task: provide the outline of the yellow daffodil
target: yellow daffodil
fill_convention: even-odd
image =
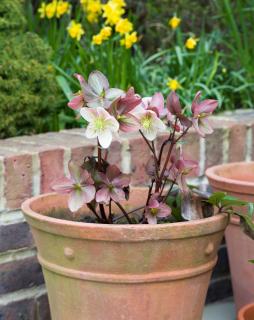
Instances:
[[[58,1],[54,0],[52,2],[47,4],[45,9],[46,17],[49,19],[53,18],[55,16],[57,8],[57,2]]]
[[[87,16],[87,20],[91,23],[97,23],[98,21],[98,15],[94,13],[88,13]]]
[[[126,47],[126,49],[130,49],[133,45],[134,44],[138,41],[137,32],[133,32],[130,34],[125,34],[125,37],[122,39],[121,39],[120,43],[121,45]]]
[[[56,11],[56,17],[59,18],[63,15],[70,12],[70,4],[66,1],[64,1],[60,0],[59,2],[58,0]]]
[[[44,2],[42,2],[40,7],[38,9],[38,13],[40,14],[40,18],[42,19],[46,17],[46,3]]]
[[[102,36],[103,40],[106,40],[111,36],[112,32],[112,28],[108,26],[106,26],[102,28],[100,32],[101,36]]]
[[[120,7],[126,7],[126,2],[123,0],[111,0],[118,5]]]
[[[101,45],[103,41],[107,40],[111,35],[112,33],[112,28],[108,26],[104,27],[103,27],[98,34],[93,36],[92,41],[93,44],[97,45]]]
[[[102,6],[100,0],[90,0],[89,2],[88,0],[87,7],[86,5],[87,10],[89,13],[100,14],[102,9]]]
[[[101,45],[103,41],[103,38],[101,34],[100,33],[98,34],[93,36],[92,39],[92,43],[95,45]]]
[[[169,79],[167,83],[168,86],[171,90],[176,91],[176,90],[181,88],[181,84],[179,83],[177,79]]]
[[[113,0],[109,0],[106,4],[102,6],[103,12],[103,16],[106,20],[106,24],[115,25],[116,25],[121,18],[125,11],[120,5]]]
[[[185,47],[190,50],[196,49],[195,48],[197,45],[198,39],[194,37],[190,37],[186,40],[185,44]]]
[[[81,37],[85,32],[81,24],[82,23],[78,23],[73,20],[72,20],[67,28],[69,34],[71,38],[76,39],[78,41],[80,41]]]
[[[120,19],[117,23],[115,28],[116,32],[120,33],[121,34],[130,33],[133,29],[133,24],[127,19]]]
[[[176,16],[174,16],[169,20],[168,24],[169,22],[169,27],[170,25],[172,29],[176,29],[179,25],[181,23],[181,19]]]

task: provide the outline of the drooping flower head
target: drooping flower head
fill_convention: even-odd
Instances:
[[[172,122],[172,115],[178,118],[182,126],[188,128],[192,126],[192,123],[183,113],[179,98],[175,92],[176,91],[173,91],[168,95],[167,100],[167,105],[168,113],[167,115],[169,122]]]
[[[125,193],[124,188],[128,187],[130,183],[130,176],[125,174],[122,174],[117,166],[113,165],[109,165],[106,171],[106,174],[100,173],[101,180],[100,189],[97,191],[96,196],[96,201],[99,203],[103,203],[108,204],[111,198],[114,202],[119,202],[125,199]]]
[[[203,101],[198,101],[200,100],[201,92],[199,91],[195,96],[195,97],[192,103],[192,112],[193,116],[192,121],[194,127],[197,132],[201,137],[205,137],[206,134],[210,134],[214,131],[213,130],[209,122],[209,121],[208,117],[211,115],[218,105],[218,101],[216,100],[211,99],[207,99]]]
[[[158,194],[154,193],[156,194],[153,194],[149,201],[148,205],[146,207],[145,212],[145,216],[149,224],[157,224],[157,218],[161,218],[169,216],[171,213],[171,208],[167,205],[164,203],[158,201]]]
[[[90,73],[87,83],[83,78],[80,83],[88,107],[96,108],[97,107],[109,108],[112,102],[123,94],[123,90],[115,88],[109,88],[109,83],[107,79],[104,74],[99,71],[94,71]]]
[[[96,108],[91,108],[85,107],[80,110],[81,116],[89,123],[86,129],[86,137],[90,139],[93,138],[98,138],[100,145],[104,148],[108,148],[112,141],[112,134],[117,132],[119,129],[119,124],[116,119],[107,112],[104,108],[100,107]]]
[[[113,103],[110,109],[111,112],[115,117],[119,123],[120,129],[121,131],[126,132],[130,132],[137,131],[139,128],[139,124],[137,118],[131,113],[141,102],[141,97],[136,94],[133,87],[132,87],[128,89],[127,93],[123,95]]]
[[[51,188],[59,193],[64,194],[69,194],[68,205],[69,209],[74,212],[80,209],[84,204],[89,203],[95,198],[95,194],[96,190],[94,186],[94,182],[89,173],[70,160],[68,165],[69,169],[70,176],[68,179],[67,177]]]

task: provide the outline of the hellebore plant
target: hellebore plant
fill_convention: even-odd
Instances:
[[[89,75],[88,82],[79,74],[74,75],[80,81],[81,91],[74,95],[68,106],[78,112],[88,123],[84,133],[88,139],[97,138],[97,156],[86,157],[82,166],[80,167],[70,161],[69,166],[71,178],[53,187],[55,191],[69,194],[69,208],[72,212],[76,211],[86,204],[98,223],[115,223],[123,219],[129,223],[155,224],[165,222],[171,222],[200,219],[200,215],[193,207],[194,192],[187,186],[186,176],[198,167],[197,163],[184,157],[182,149],[182,141],[192,127],[203,138],[213,131],[208,119],[219,103],[215,100],[200,100],[201,92],[197,93],[190,108],[190,117],[185,114],[177,95],[173,90],[168,96],[165,103],[163,95],[158,92],[151,97],[143,98],[135,92],[132,87],[125,92],[116,88],[110,88],[107,78],[100,71],[94,71]],[[135,131],[140,133],[152,155],[145,168],[150,179],[145,207],[127,212],[121,202],[128,200],[131,180],[130,175],[122,173],[116,164],[111,165],[107,162],[108,150],[113,139],[113,135],[124,134]],[[220,194],[218,199],[215,194],[209,198],[206,193],[201,195],[208,204],[217,206],[219,212],[237,214],[233,209],[233,205],[243,205],[242,201]],[[165,138],[157,150],[154,144],[159,133],[164,133]],[[240,215],[249,229],[253,229],[250,218],[246,219]],[[117,206],[121,213],[120,215],[113,212]],[[133,214],[139,210],[139,215]],[[174,207],[177,202],[179,207]]]

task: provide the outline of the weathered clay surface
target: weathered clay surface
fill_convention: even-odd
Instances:
[[[220,215],[205,219],[174,224],[146,225],[108,225],[74,222],[56,219],[40,214],[56,207],[66,207],[66,198],[60,195],[48,194],[27,200],[22,208],[31,227],[38,250],[38,257],[43,269],[49,296],[50,306],[53,320],[122,320],[201,320],[202,312],[211,273],[217,259],[217,250],[223,236],[224,230],[228,222],[226,216]],[[131,202],[134,207],[144,204],[146,198],[142,189],[135,189],[131,195]]]
[[[254,318],[254,303],[250,303],[252,304],[249,304],[245,306],[241,309],[240,310],[238,314],[238,320],[253,320]]]
[[[226,231],[226,240],[228,249],[234,296],[235,303],[238,310],[245,305],[254,301],[254,266],[248,261],[254,258],[254,241],[247,237],[242,231],[237,218],[232,218],[231,222]],[[254,202],[254,162],[244,163],[243,161],[238,163],[225,164],[213,167],[207,170],[206,174],[213,189],[217,191],[224,191],[231,195],[247,201]]]

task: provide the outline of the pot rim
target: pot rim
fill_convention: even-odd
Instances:
[[[47,216],[34,211],[31,207],[34,202],[51,197],[66,197],[66,195],[61,195],[54,193],[48,193],[30,198],[23,202],[21,208],[27,220],[32,227],[50,233],[77,238],[98,240],[117,241],[130,242],[150,240],[161,239],[177,239],[190,238],[200,236],[207,234],[212,234],[220,231],[224,231],[229,221],[228,215],[224,214],[217,215],[203,219],[183,222],[160,224],[155,225],[127,224],[122,225],[120,224],[100,224],[80,222],[59,219]]]
[[[220,185],[223,184],[223,189],[227,190],[228,191],[235,191],[235,188],[241,188],[241,193],[247,194],[252,193],[254,193],[254,182],[247,181],[224,177],[223,175],[220,175],[216,172],[220,169],[229,168],[237,166],[244,167],[247,165],[254,164],[253,160],[248,162],[235,162],[224,164],[213,166],[209,168],[205,171],[205,173],[209,180],[212,186]]]
[[[244,315],[247,310],[251,308],[253,308],[254,310],[254,302],[250,303],[244,306],[239,310],[238,315],[238,320],[243,320],[245,319]]]

